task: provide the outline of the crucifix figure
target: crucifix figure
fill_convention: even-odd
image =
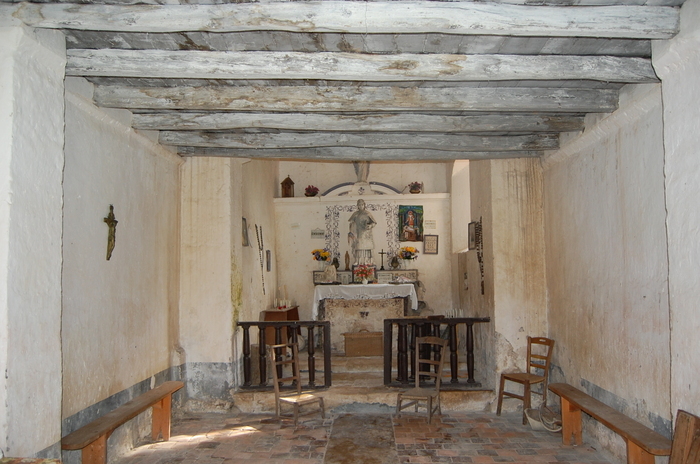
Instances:
[[[107,217],[103,219],[108,226],[108,241],[106,259],[110,260],[113,250],[115,246],[116,236],[116,228],[118,221],[117,221],[113,212],[113,205],[110,205],[110,211]]]
[[[383,251],[383,249],[377,254],[381,255],[381,266],[380,270],[385,270],[384,267],[383,260],[385,255],[389,253]]]

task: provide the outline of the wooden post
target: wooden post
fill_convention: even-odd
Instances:
[[[564,396],[560,397],[561,403],[562,425],[562,438],[563,444],[568,445],[576,444],[581,446],[582,442],[582,427],[581,410],[570,403]]]
[[[152,436],[153,440],[158,440],[160,435],[161,440],[168,441],[170,438],[171,416],[171,394],[169,394],[152,406]]]
[[[312,389],[315,385],[315,342],[314,337],[315,331],[315,327],[312,325],[307,327],[308,340],[307,343],[308,366],[309,374],[309,385]]]
[[[107,460],[107,435],[104,434],[84,448],[81,453],[82,459],[81,464],[106,464]]]
[[[251,386],[251,351],[250,342],[249,325],[243,325],[243,360],[244,386]]]
[[[450,357],[451,379],[451,383],[458,383],[458,365],[457,342],[457,323],[449,323],[449,337]]]

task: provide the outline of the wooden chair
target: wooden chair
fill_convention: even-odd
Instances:
[[[527,424],[527,419],[525,411],[531,407],[531,394],[537,394],[542,396],[542,402],[546,404],[549,370],[554,343],[554,340],[542,337],[528,337],[527,360],[527,368],[526,372],[509,373],[502,373],[500,379],[500,384],[497,408],[497,415],[500,415],[504,396],[520,399],[523,403],[523,424]],[[523,395],[511,392],[505,390],[505,381],[509,381],[523,385]],[[532,385],[541,384],[541,391],[532,391]]]
[[[415,341],[415,358],[416,362],[415,375],[415,387],[407,391],[398,393],[396,414],[399,418],[402,410],[414,405],[417,413],[420,402],[425,402],[428,419],[428,423],[431,423],[433,412],[441,414],[440,395],[441,380],[446,350],[448,341],[437,337],[418,337]],[[421,378],[435,379],[431,386],[421,385]],[[429,352],[430,356],[421,359],[420,352]]]
[[[669,464],[697,464],[700,460],[700,418],[683,410],[679,410],[677,414],[672,446]]]
[[[315,410],[300,414],[300,408],[303,406],[318,403],[321,412],[321,416],[325,418],[324,402],[322,397],[309,393],[302,392],[299,359],[298,345],[294,343],[287,344],[269,345],[269,356],[273,378],[275,397],[275,415],[277,418],[284,417],[293,417],[295,426],[297,425],[299,416],[315,413]],[[293,415],[282,415],[282,404],[292,405],[293,409]],[[281,384],[292,381],[291,387],[294,389],[287,392],[281,390]],[[286,356],[291,353],[291,357]]]

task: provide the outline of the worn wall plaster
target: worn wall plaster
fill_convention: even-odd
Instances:
[[[102,112],[83,96],[90,86],[80,79],[70,79],[66,96],[66,165],[64,177],[65,206],[64,217],[63,317],[62,321],[64,386],[63,395],[63,417],[67,418],[94,404],[169,368],[177,342],[176,323],[179,276],[179,167],[181,159],[162,147],[139,135],[109,114]],[[112,204],[117,219],[116,244],[110,260],[106,260],[107,228],[103,220]]]
[[[700,120],[700,0],[687,0],[681,10],[681,31],[674,39],[655,43],[653,50],[653,64],[662,81],[665,161],[665,177],[669,267],[668,271],[671,331],[671,412],[681,409],[700,415],[700,384],[698,374],[697,354],[700,350],[700,315],[697,309],[697,302],[700,298],[700,288],[698,284],[698,263],[700,259],[700,218],[694,206],[700,196],[700,158],[697,153],[700,142],[700,132],[697,125]]]
[[[658,85],[625,87],[622,92],[619,109],[586,129],[582,136],[568,143],[544,162],[547,283],[549,294],[549,333],[557,342],[553,361],[558,368],[554,381],[565,381],[599,397],[604,390],[607,396],[618,398],[626,413],[663,433],[669,429],[659,425],[659,417],[668,424],[671,417],[669,409],[669,330],[667,284],[667,265],[664,194],[664,164],[660,89]],[[598,428],[594,434],[616,454],[622,453],[610,433]]]
[[[4,455],[58,457],[60,453],[61,381],[61,211],[63,200],[61,184],[64,161],[63,152],[63,75],[65,63],[65,47],[60,32],[35,33],[30,28],[0,28],[0,150],[3,154],[0,166],[0,298],[0,396],[0,450]]]

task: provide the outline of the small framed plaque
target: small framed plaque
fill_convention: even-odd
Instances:
[[[424,235],[424,249],[423,254],[438,254],[438,235]]]

